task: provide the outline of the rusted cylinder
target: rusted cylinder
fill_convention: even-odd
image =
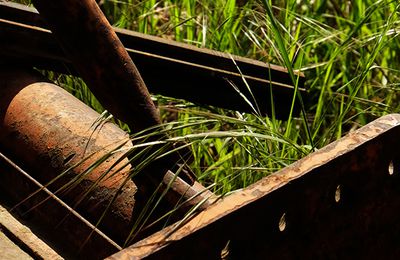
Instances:
[[[56,177],[63,171],[76,164],[89,155],[94,154],[82,164],[74,168],[48,188],[54,191],[81,173],[93,163],[113,149],[128,140],[127,134],[112,123],[106,123],[94,131],[92,124],[99,119],[99,114],[56,85],[47,82],[39,75],[21,70],[0,68],[0,149],[20,163],[33,174],[35,178],[44,184]],[[129,232],[129,225],[131,220],[135,202],[134,197],[136,190],[135,184],[129,179],[105,216],[100,228],[113,239],[120,242],[124,240]],[[77,210],[95,224],[124,181],[128,178],[129,165],[114,175],[115,169],[111,170],[108,174],[78,206]],[[71,190],[60,195],[69,205],[74,205],[95,182],[105,172],[121,157],[122,153],[116,153],[82,178],[78,185]],[[126,158],[119,165],[128,164]],[[132,145],[128,143],[123,146],[128,149]]]

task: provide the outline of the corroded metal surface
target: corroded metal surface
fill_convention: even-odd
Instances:
[[[35,178],[45,184],[70,167],[77,165],[59,180],[48,187],[54,191],[81,174],[95,162],[120,145],[125,148],[131,148],[127,134],[110,122],[94,124],[100,118],[98,114],[64,90],[52,84],[45,82],[39,76],[14,69],[1,69],[0,76],[0,149],[15,159],[35,174]],[[78,202],[85,192],[96,183],[95,187],[89,195],[79,203],[78,209],[95,224],[128,176],[130,167],[126,158],[112,169],[101,181],[96,181],[116,163],[123,153],[119,152],[111,156],[104,162],[91,171],[81,177],[78,185],[68,192],[63,191],[63,197],[71,206]],[[118,241],[123,240],[129,232],[128,227],[132,217],[136,187],[130,179],[123,187],[101,225],[105,232]],[[125,164],[127,166],[116,174],[116,170]]]
[[[336,259],[340,258],[365,259],[394,259],[400,257],[400,250],[397,244],[400,238],[400,225],[398,221],[400,214],[400,156],[397,150],[400,144],[400,115],[395,114],[383,117],[312,154],[284,169],[263,179],[249,187],[228,196],[220,202],[201,212],[171,234],[172,226],[161,231],[145,239],[114,255],[108,259],[220,259],[222,251],[233,259],[316,259]]]
[[[118,165],[114,165],[127,150],[131,149],[132,145],[126,133],[121,130],[112,123],[99,120],[100,115],[62,89],[43,80],[41,76],[35,73],[29,73],[24,70],[2,68],[0,72],[0,151],[6,153],[27,169],[44,185],[69,168],[74,166],[66,175],[49,186],[50,190],[55,191],[71,180],[75,179],[91,166],[95,162],[120,145],[121,151],[115,152],[104,162],[98,165],[88,173],[82,176],[77,186],[67,192],[56,193],[72,206],[77,202],[88,189],[95,187],[77,207],[78,211],[95,224],[102,214],[122,184],[128,177],[131,167],[126,157]],[[131,229],[132,224],[137,218],[154,190],[154,183],[141,183],[149,192],[142,192],[136,193],[136,185],[129,179],[116,198],[101,224],[99,228],[117,242],[121,244],[125,241]],[[178,202],[183,203],[174,214],[174,219],[179,219],[198,202],[202,202],[201,208],[207,207],[211,202],[213,195],[199,184],[191,186],[168,170],[164,177],[164,187],[170,189],[165,195],[166,201],[162,202],[152,218],[156,218],[171,210]],[[30,192],[22,193],[16,177],[3,179],[5,188],[15,200],[23,200]],[[145,232],[154,232],[160,229],[158,224]],[[116,170],[123,166],[126,168],[116,174]],[[30,205],[34,206],[39,202],[36,198]],[[10,189],[8,185],[15,186],[17,189]],[[138,237],[143,236],[151,233],[142,233]],[[87,226],[81,233],[87,233]],[[140,195],[140,201],[134,200]],[[61,212],[54,212],[58,217]],[[99,180],[104,173],[108,173]],[[31,191],[38,187],[34,186]],[[109,170],[112,165],[113,169]]]

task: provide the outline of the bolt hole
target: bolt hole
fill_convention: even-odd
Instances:
[[[339,202],[341,199],[341,185],[339,185],[336,187],[335,194],[335,202],[338,203],[339,203]]]
[[[393,175],[394,173],[394,166],[393,161],[390,161],[389,165],[388,166],[388,171],[389,175]]]
[[[286,213],[283,213],[283,214],[280,219],[279,222],[279,226],[278,226],[280,231],[283,232],[286,228],[287,225],[286,220]]]

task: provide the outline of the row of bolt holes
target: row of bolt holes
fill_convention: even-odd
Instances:
[[[283,232],[286,228],[286,212],[285,214],[284,212],[279,221],[279,225],[278,226],[280,231]],[[334,198],[336,203],[340,203],[339,202],[341,198],[341,185],[339,185],[336,187],[335,194]]]
[[[287,224],[286,223],[286,212],[285,214],[284,212],[279,221],[279,225],[278,226],[280,231],[283,232],[286,228]],[[341,199],[341,185],[338,185],[336,188],[335,192],[335,196],[334,198],[336,203],[339,203]],[[388,166],[388,173],[389,175],[393,175],[394,173],[394,166],[393,161],[390,161],[389,165]]]

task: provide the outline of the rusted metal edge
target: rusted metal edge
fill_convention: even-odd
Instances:
[[[0,205],[0,228],[2,232],[6,231],[6,235],[14,242],[23,247],[24,251],[33,257],[41,259],[64,259],[50,247],[34,234],[28,227],[24,225],[11,215],[4,207]]]
[[[171,226],[115,254],[107,259],[189,259],[215,259],[220,257],[224,248],[234,259],[251,259],[268,258],[301,259],[353,257],[399,257],[400,251],[396,244],[400,237],[400,225],[398,221],[400,214],[400,156],[396,150],[400,143],[400,115],[395,114],[385,116],[351,133],[345,137],[302,159],[280,171],[265,178],[245,189],[228,196],[218,203],[211,206],[179,227]]]
[[[243,75],[241,75],[228,54],[199,48],[159,38],[125,30],[114,28],[119,37],[138,67],[148,87],[151,92],[168,96],[185,99],[196,103],[212,105],[245,112],[255,112],[233,88],[227,80],[231,81],[244,94],[253,102],[251,96],[243,80],[243,76],[251,88],[261,113],[269,114],[271,110],[270,86],[273,90],[274,102],[277,107],[275,111],[278,118],[285,119],[289,113],[293,92],[293,87],[289,76],[284,68],[240,57],[233,56]],[[74,69],[64,63],[68,60],[58,46],[52,36],[45,36],[44,31],[36,27],[48,28],[41,20],[36,11],[26,7],[16,8],[15,5],[10,6],[0,2],[0,16],[3,20],[0,29],[1,37],[6,40],[2,45],[2,55],[16,56],[40,68],[57,70],[68,73],[74,73]],[[5,19],[16,22],[20,27],[14,27],[8,30]],[[304,92],[304,76],[299,74],[299,91]],[[220,96],[225,96],[221,102]],[[268,80],[270,75],[273,80]],[[26,30],[22,33],[18,30]],[[30,41],[26,41],[28,37]]]

